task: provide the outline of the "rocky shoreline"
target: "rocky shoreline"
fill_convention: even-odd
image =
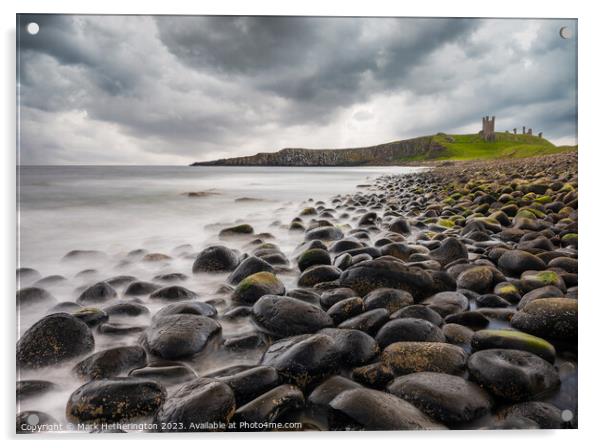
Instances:
[[[48,291],[48,285],[65,280],[54,274],[43,278],[34,268],[18,268],[18,311],[35,310],[42,315],[17,341],[17,432],[34,432],[37,424],[53,430],[64,421],[96,431],[124,431],[120,424],[142,424],[145,431],[262,430],[344,430],[577,428],[578,181],[576,152],[535,158],[438,166],[427,172],[400,176],[386,175],[350,194],[306,200],[286,227],[299,246],[291,253],[285,253],[271,234],[243,223],[219,230],[220,243],[197,252],[183,247],[176,256],[133,249],[121,262],[123,274],[91,283],[78,290],[74,300],[60,300]],[[52,415],[36,409],[36,402],[61,387],[44,375],[65,368],[73,388],[66,392],[65,416]],[[87,261],[108,256],[102,252],[75,250],[65,255],[65,262],[77,263],[85,273]],[[157,263],[157,275],[140,279],[127,273],[135,263]],[[201,285],[217,279],[222,285],[210,294],[182,285],[191,278]],[[243,360],[210,373],[198,367],[214,359]],[[188,260],[189,272],[172,272],[168,269],[173,256]]]

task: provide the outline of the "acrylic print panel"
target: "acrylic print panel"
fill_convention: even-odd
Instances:
[[[577,20],[567,19],[528,19],[21,15],[17,17],[18,123],[17,432],[142,432],[577,428],[578,183],[577,178]]]

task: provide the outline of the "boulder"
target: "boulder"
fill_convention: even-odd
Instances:
[[[84,355],[94,349],[94,338],[90,329],[85,323],[69,314],[65,313],[55,313],[43,318],[27,330],[17,342],[16,351],[17,364],[19,368],[27,368],[34,369],[53,365]]]
[[[111,423],[126,422],[151,417],[163,403],[166,397],[166,392],[162,385],[152,381],[136,378],[110,378],[112,379],[93,380],[83,385],[71,394],[67,402],[66,413],[67,419],[73,423]]]
[[[517,350],[503,349],[490,349],[475,352],[468,360],[468,369],[472,378],[496,396],[502,399],[515,402],[522,401],[551,392],[559,386],[560,382],[558,374],[552,365],[540,357],[529,352]]]
[[[485,414],[491,409],[492,401],[488,394],[476,384],[454,375],[431,372],[419,372],[396,378],[388,387],[388,391],[396,396],[409,402],[434,419],[449,424],[457,424],[469,422]]]

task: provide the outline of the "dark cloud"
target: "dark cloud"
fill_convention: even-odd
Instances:
[[[19,19],[21,134],[21,163],[175,163],[276,150],[283,146],[335,147],[371,144],[442,131],[475,131],[483,114],[497,114],[500,127],[533,127],[562,142],[576,139],[576,40],[561,40],[558,29],[567,24],[576,30],[576,21],[543,20],[415,19],[391,18],[123,16],[20,15]],[[40,23],[40,34],[30,37],[24,29],[30,21]]]

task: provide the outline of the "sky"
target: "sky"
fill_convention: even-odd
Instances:
[[[365,146],[436,133],[476,133],[480,128],[483,115],[495,115],[498,132],[527,126],[557,144],[577,144],[577,24],[574,20],[294,17],[21,15],[17,23],[19,164],[178,165],[198,161],[276,151],[284,147],[333,148]],[[39,23],[39,32],[31,36],[25,29],[30,22]],[[572,33],[572,39],[562,39],[558,30],[565,25]]]

